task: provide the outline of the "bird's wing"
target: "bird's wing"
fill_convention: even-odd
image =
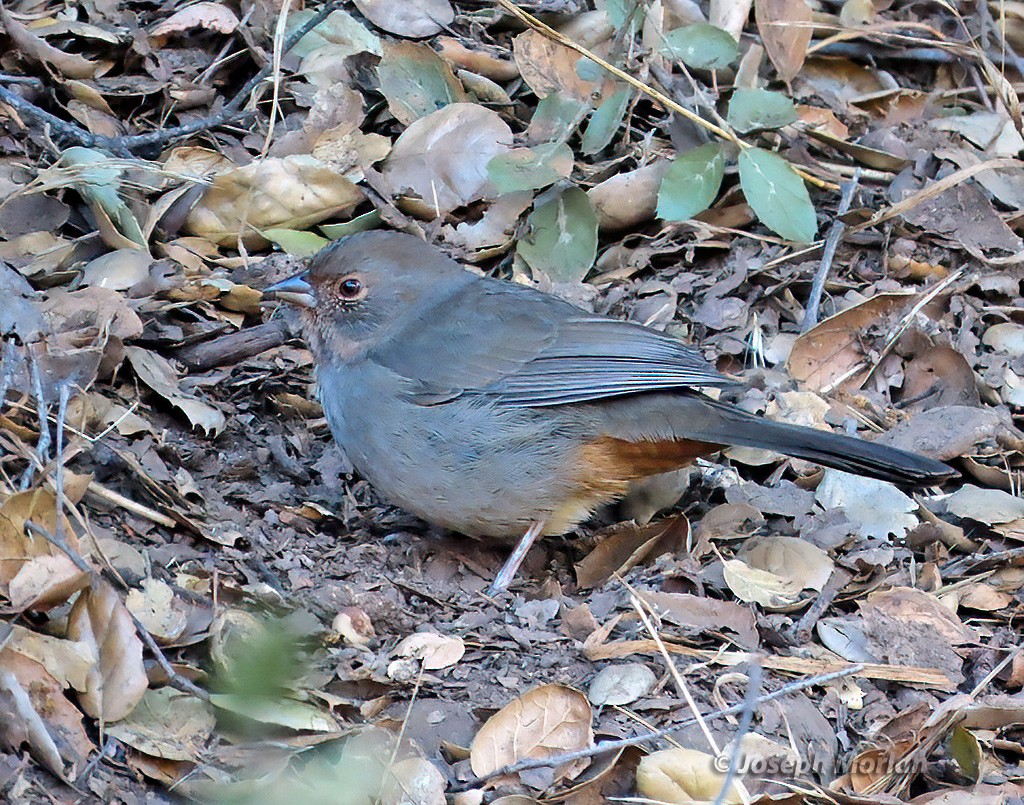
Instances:
[[[420,314],[368,357],[411,380],[413,398],[423,404],[434,404],[468,393],[484,395],[506,405],[521,407],[560,405],[652,390],[730,385],[734,382],[720,374],[694,350],[673,338],[633,323],[594,316],[554,297],[522,286],[482,279]]]

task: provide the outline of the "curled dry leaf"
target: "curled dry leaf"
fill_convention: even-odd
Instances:
[[[411,757],[397,762],[390,766],[387,774],[384,779],[380,799],[381,805],[444,805],[446,782],[440,771],[430,761],[420,757]]]
[[[403,0],[354,0],[356,6],[363,15],[379,28],[400,36],[415,38],[421,38],[433,35],[448,27],[454,21],[455,13],[448,0],[418,0],[414,3]]]
[[[465,652],[465,646],[461,638],[454,636],[448,636],[430,632],[421,632],[410,635],[401,641],[394,651],[398,656],[408,658],[422,660],[422,667],[426,670],[437,670],[449,667],[457,663],[463,656]]]
[[[493,197],[495,191],[487,170],[487,165],[493,157],[510,149],[513,138],[511,130],[498,114],[475,104],[454,103],[413,122],[397,140],[382,169],[382,177],[390,192],[404,209],[428,219],[445,215],[455,209],[476,201]]]
[[[185,32],[197,28],[209,30],[224,34],[234,33],[240,23],[235,13],[222,4],[213,2],[199,2],[180,9],[154,27],[151,33],[152,37],[165,38],[172,34]]]
[[[151,351],[136,347],[127,347],[126,356],[141,381],[147,386],[185,414],[193,426],[201,427],[208,433],[215,434],[223,430],[226,424],[224,414],[216,407],[184,393],[178,385],[178,373],[167,359]]]
[[[70,79],[85,79],[96,78],[108,70],[112,63],[91,61],[77,54],[67,53],[51,45],[14,18],[4,7],[0,5],[0,21],[10,38],[15,50],[30,58],[54,68],[57,72]]]
[[[802,0],[755,0],[755,17],[761,38],[767,52],[779,75],[784,81],[789,82],[799,73],[804,62],[813,33],[812,14],[810,7]]]
[[[294,155],[278,158],[267,158],[216,175],[200,201],[189,214],[184,226],[188,231],[224,246],[236,245],[240,239],[249,248],[266,245],[267,241],[258,231],[270,228],[303,229],[333,216],[348,216],[364,198],[362,191],[351,181],[333,170],[323,162],[309,155]]]
[[[731,559],[723,561],[723,570],[725,581],[730,590],[742,601],[757,603],[768,609],[784,608],[798,600],[800,596],[800,587],[788,579],[771,572],[752,567],[741,560]]]
[[[139,703],[127,718],[109,727],[106,733],[143,753],[168,760],[197,762],[202,751],[215,726],[215,717],[209,704],[195,697],[168,687],[147,691]]]
[[[755,541],[742,555],[743,560],[752,567],[768,571],[790,581],[800,589],[812,589],[820,591],[828,580],[834,568],[834,563],[822,549],[804,540],[792,537],[772,536]]]
[[[125,603],[128,609],[157,641],[164,644],[172,643],[183,634],[188,624],[187,617],[170,586],[164,582],[153,578],[147,578],[142,581],[142,589],[133,589],[128,592]]]
[[[628,662],[607,666],[595,676],[588,689],[588,700],[595,705],[622,705],[629,704],[646,695],[654,688],[657,678],[647,665],[637,662]]]
[[[802,334],[794,344],[786,365],[787,370],[793,378],[815,391],[833,387],[840,384],[856,388],[862,382],[868,369],[862,347],[867,329],[882,322],[886,316],[901,310],[910,302],[914,295],[903,293],[882,293],[851,307],[823,321],[806,333]]]
[[[470,752],[470,761],[473,772],[479,776],[486,775],[502,767],[527,758],[540,759],[588,747],[593,744],[592,717],[591,707],[585,695],[578,691],[563,685],[549,684],[532,689],[507,705],[488,719],[473,740]],[[575,776],[584,766],[568,764],[554,771],[556,779]]]
[[[717,769],[716,757],[698,750],[681,747],[656,752],[642,759],[637,770],[637,789],[642,796],[665,803],[687,803],[715,802],[726,782],[725,774]],[[737,805],[745,801],[739,786],[736,782],[732,782],[722,802]]]
[[[16,752],[26,745],[35,759],[60,779],[72,782],[94,748],[83,728],[81,714],[63,694],[60,684],[37,662],[13,651],[0,650],[0,747]]]
[[[149,684],[143,663],[143,646],[131,617],[115,590],[105,582],[95,581],[76,601],[68,617],[68,639],[88,643],[98,658],[98,664],[89,673],[86,690],[79,695],[82,707],[89,715],[107,722],[117,721],[128,715],[142,698]]]

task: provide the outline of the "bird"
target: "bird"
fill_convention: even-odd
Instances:
[[[761,448],[829,467],[910,487],[933,485],[958,473],[945,464],[924,456],[829,431],[772,421],[711,397],[706,391],[735,385],[737,380],[721,374],[696,350],[673,337],[635,323],[590,313],[539,289],[471,272],[434,246],[408,233],[373,229],[334,241],[314,256],[303,271],[266,287],[267,292],[299,309],[302,333],[314,357],[320,399],[330,430],[358,473],[389,501],[432,524],[471,536],[516,544],[488,591],[493,595],[505,591],[536,538],[569,533],[602,506],[625,497],[634,483],[684,467],[731,445]]]

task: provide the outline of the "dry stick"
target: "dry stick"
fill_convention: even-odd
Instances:
[[[209,694],[186,678],[176,672],[149,632],[137,617],[126,608],[132,620],[138,635],[146,645],[167,677],[169,686],[209,702]],[[51,533],[45,528],[32,521],[26,521],[25,528],[42,537],[65,554],[79,570],[93,578],[97,578],[106,584],[110,583],[94,568],[63,539]]]
[[[730,756],[729,765],[714,805],[723,805],[737,773],[740,759],[743,751],[743,739],[749,732],[756,706],[756,701],[761,688],[763,676],[761,667],[757,664],[752,664],[747,675],[748,683],[743,703],[743,709]]]
[[[524,10],[509,0],[497,0],[498,5],[529,27],[555,42],[589,59],[616,77],[653,99],[666,108],[682,116],[718,136],[735,144],[742,149],[752,148],[750,144],[742,140],[732,131],[714,124],[676,102],[663,93],[608,62]],[[837,190],[836,185],[809,174],[790,163],[794,171],[806,181],[822,189]]]
[[[717,756],[721,750],[702,717],[695,701],[689,691],[664,643],[644,609],[640,599],[630,585],[620,579],[630,592],[630,602],[636,611],[644,626],[655,642],[674,681],[679,692],[683,697],[694,716],[697,720],[701,730],[713,753]]]
[[[472,778],[449,789],[453,794],[478,787],[489,780],[511,774],[534,769],[556,767],[579,760],[633,746],[652,740],[660,739],[671,733],[699,723],[695,716],[674,725],[629,738],[603,741],[587,748],[544,758],[523,760],[507,765],[487,774]],[[785,685],[777,691],[757,697],[752,704],[756,707],[817,685],[822,685],[862,671],[862,665],[853,665],[831,673],[819,675]],[[715,721],[740,713],[750,705],[745,701],[701,717],[706,722]]]
[[[846,229],[846,225],[840,217],[848,212],[861,177],[861,169],[857,168],[851,179],[843,184],[839,207],[826,239],[820,265],[813,281],[800,332],[805,333],[815,326],[818,320],[820,303],[828,276],[839,244]]]

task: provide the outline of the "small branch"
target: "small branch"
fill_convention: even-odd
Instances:
[[[539,759],[525,759],[463,782],[449,789],[452,794],[480,787],[489,780],[527,770],[558,767],[564,764],[637,745],[648,741],[662,738],[669,734],[698,723],[698,718],[692,717],[672,726],[625,739],[602,741],[588,748]],[[859,665],[852,665],[835,672],[811,677],[785,685],[777,691],[757,697],[752,706],[757,707],[816,685],[822,685],[858,673],[863,667]],[[704,721],[716,721],[742,712],[751,704],[747,701],[703,716]]]
[[[232,365],[285,343],[289,336],[289,327],[284,321],[276,320],[225,335],[206,342],[179,349],[174,353],[174,357],[180,360],[194,371],[203,371],[224,365]]]
[[[732,741],[733,745],[728,768],[718,795],[715,800],[715,805],[722,805],[728,796],[732,783],[736,776],[740,760],[744,750],[743,739],[749,731],[756,708],[763,677],[762,668],[757,664],[752,664],[747,674],[748,683],[743,703],[743,709],[736,734]]]
[[[848,212],[861,177],[861,171],[859,167],[848,182],[843,183],[840,204],[826,239],[820,266],[814,278],[801,329],[802,334],[807,332],[817,324],[821,298],[839,244],[846,229],[846,225],[840,217]]]

